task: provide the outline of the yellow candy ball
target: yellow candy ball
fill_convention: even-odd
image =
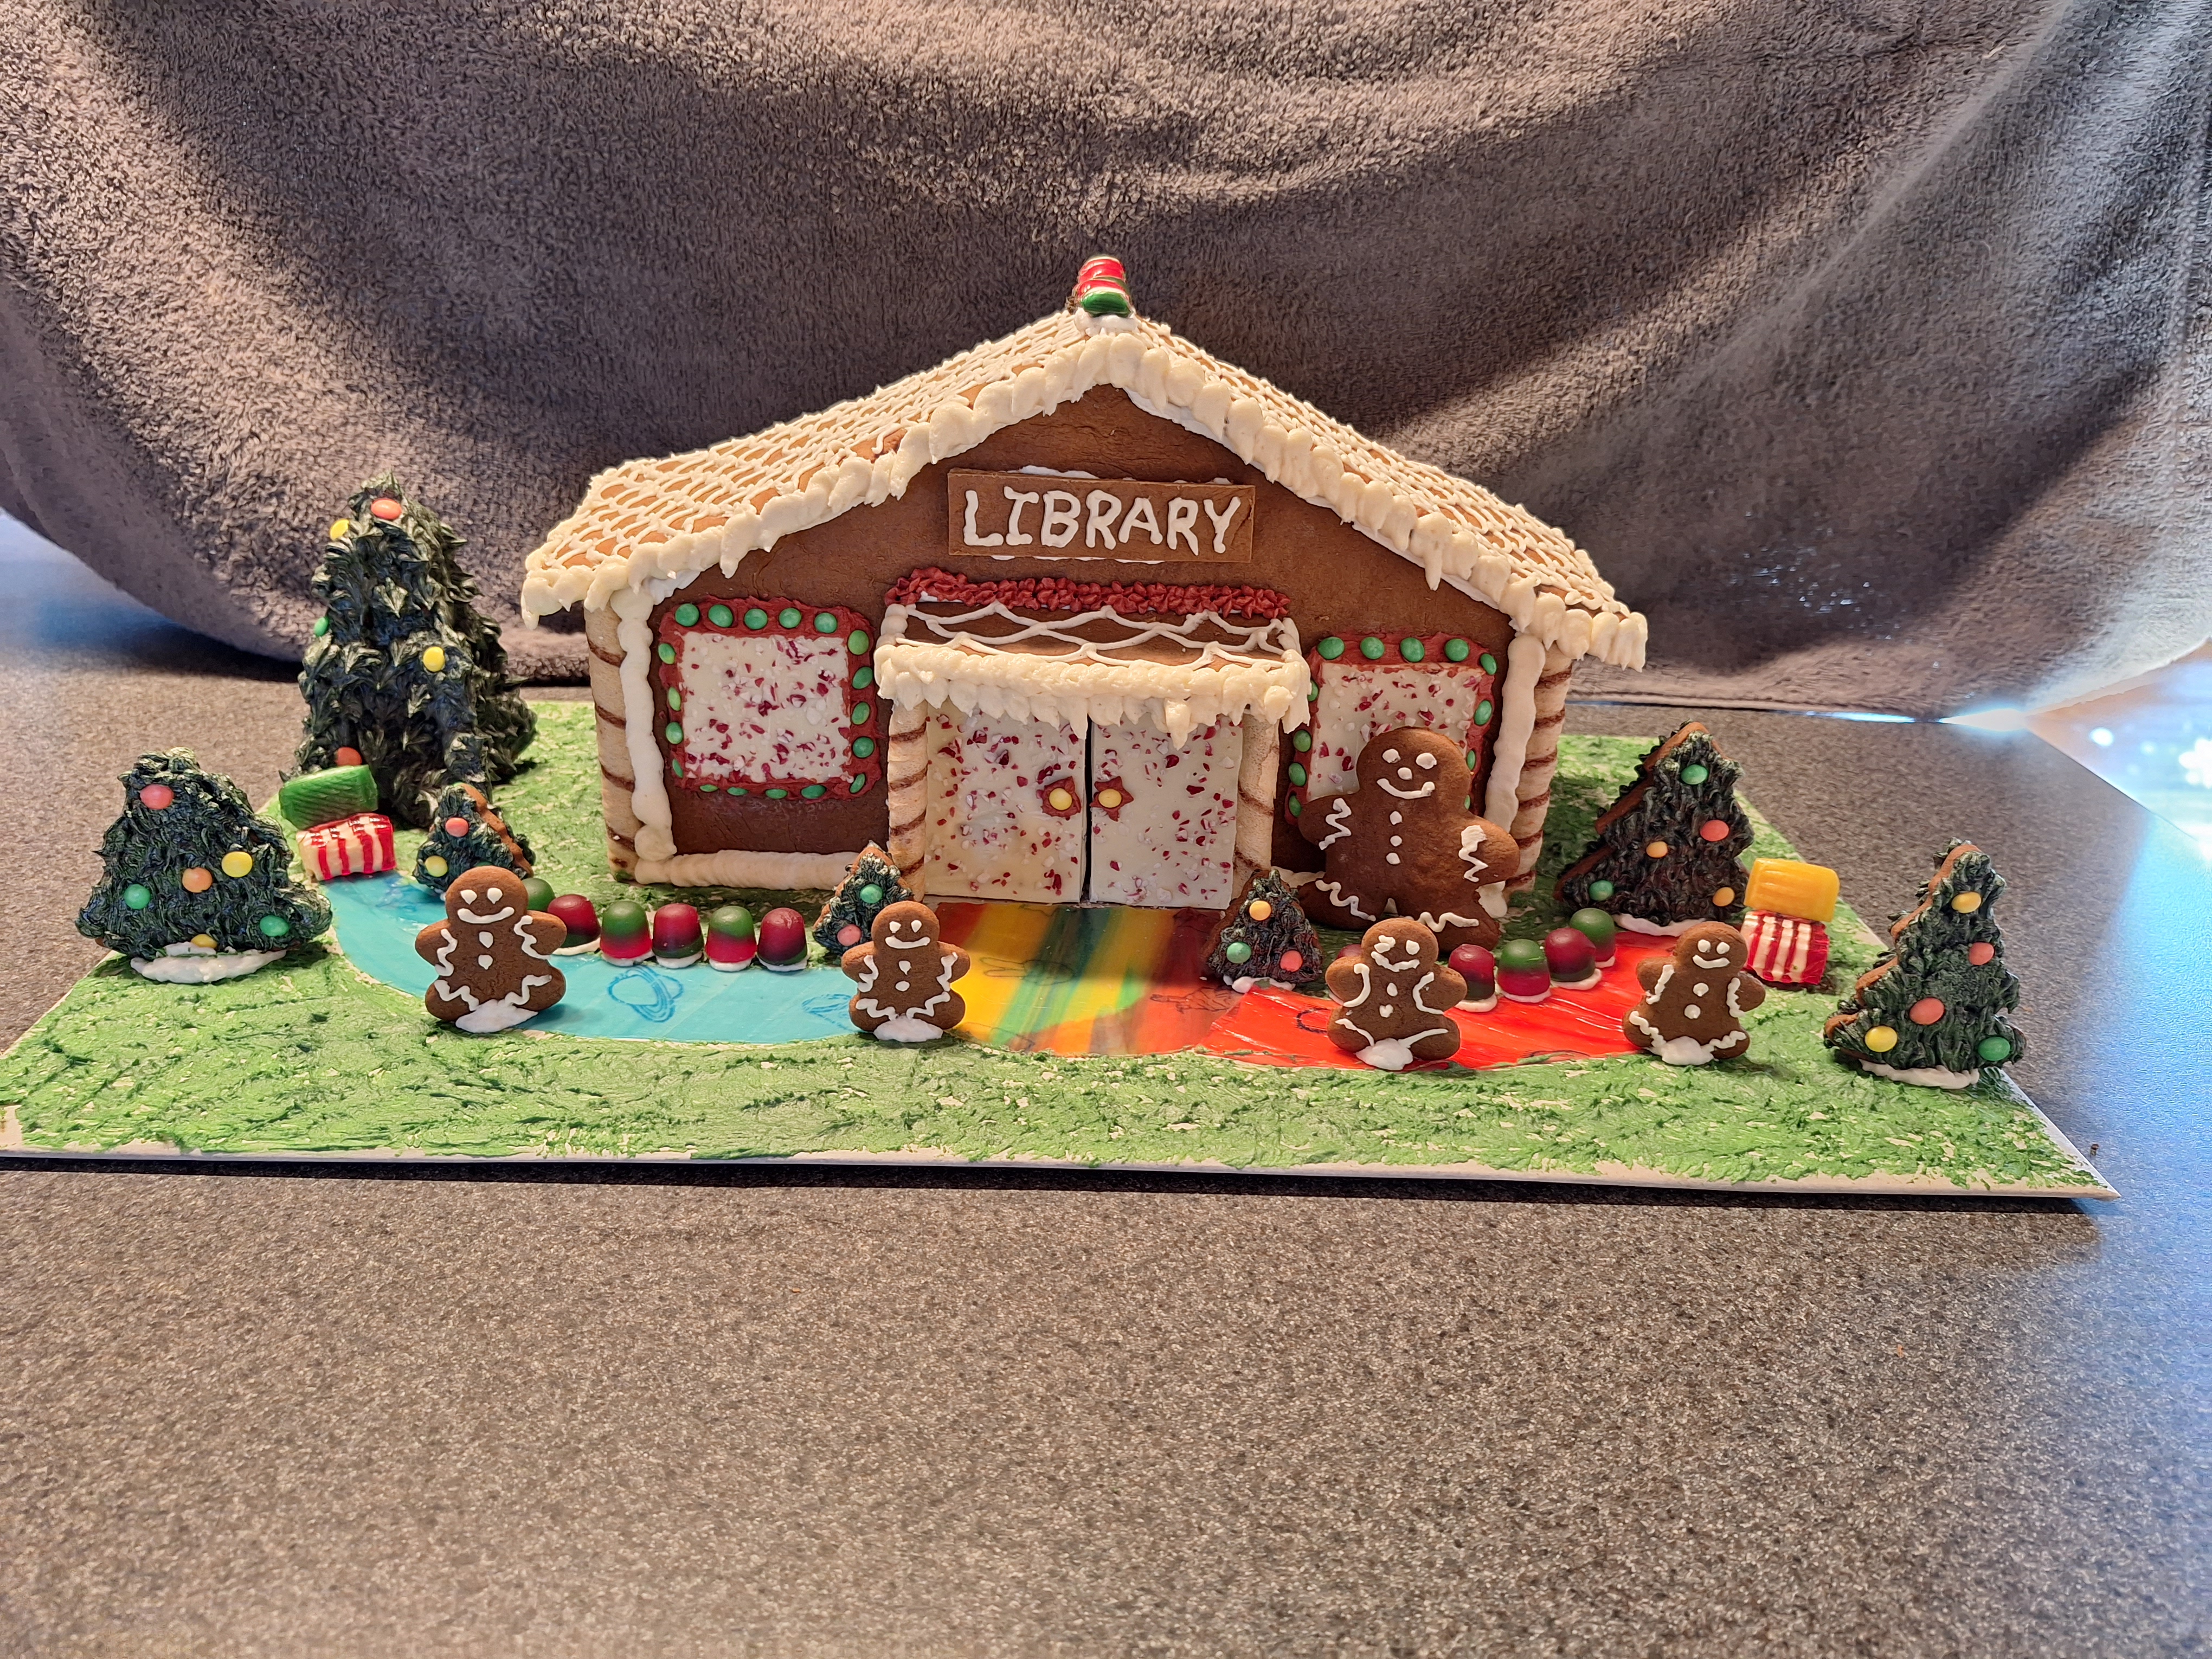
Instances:
[[[234,878],[243,878],[250,873],[254,866],[252,854],[242,850],[234,850],[224,856],[221,862],[222,872],[227,876]]]
[[[446,665],[446,654],[441,647],[432,646],[422,652],[421,659],[425,668],[433,672],[441,672]]]
[[[1048,803],[1054,810],[1066,811],[1074,805],[1074,798],[1071,793],[1065,789],[1055,788],[1048,793]]]
[[[190,942],[196,946],[210,950],[216,948],[216,941],[212,936],[203,933],[194,936]]]
[[[1269,902],[1263,900],[1255,900],[1248,907],[1248,915],[1255,921],[1264,921],[1273,915],[1273,907]]]
[[[1733,904],[1736,896],[1733,887],[1723,886],[1714,892],[1713,902],[1717,908],[1724,908]]]
[[[1863,1045],[1869,1051],[1878,1054],[1887,1053],[1897,1046],[1899,1036],[1894,1029],[1886,1026],[1877,1026],[1868,1031],[1863,1040]]]
[[[330,538],[333,540],[342,539],[349,534],[351,527],[349,520],[344,518],[338,518],[331,524],[329,533]]]
[[[1956,912],[1962,914],[1972,914],[1978,910],[1983,903],[1983,896],[1977,892],[1968,891],[1956,895],[1951,902],[1951,908]]]
[[[443,857],[434,854],[425,858],[422,862],[424,870],[434,877],[446,875],[449,866],[447,861]]]

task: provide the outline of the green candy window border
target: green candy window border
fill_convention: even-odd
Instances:
[[[1298,731],[1314,732],[1310,711],[1317,706],[1322,682],[1330,672],[1377,672],[1404,667],[1432,673],[1474,668],[1481,679],[1477,707],[1465,734],[1455,734],[1468,756],[1472,775],[1480,777],[1491,734],[1496,728],[1499,665],[1495,653],[1466,635],[1440,632],[1401,638],[1371,635],[1355,638],[1330,635],[1316,642],[1307,653],[1312,680],[1309,722]],[[1312,747],[1298,748],[1294,736],[1285,745],[1285,801],[1281,810],[1285,819],[1294,822],[1301,816],[1311,790],[1309,759]],[[1464,647],[1455,658],[1450,650],[1455,644]]]
[[[648,717],[654,721],[668,783],[700,795],[806,801],[852,799],[880,788],[884,776],[884,749],[876,704],[872,658],[875,623],[848,606],[805,604],[785,597],[738,597],[665,602],[659,611],[650,678],[656,693]],[[687,637],[702,633],[740,637],[784,636],[817,641],[842,637],[847,664],[845,720],[837,727],[850,763],[842,774],[828,777],[774,776],[696,779],[683,720],[682,647]]]

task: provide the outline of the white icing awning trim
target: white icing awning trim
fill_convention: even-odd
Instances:
[[[1432,588],[1446,582],[1504,611],[1518,631],[1566,654],[1640,668],[1645,653],[1646,622],[1617,599],[1585,552],[1563,533],[1474,484],[1379,445],[1267,382],[1219,361],[1155,321],[1065,312],[822,413],[684,455],[629,462],[598,475],[578,508],[530,556],[520,604],[528,620],[578,604],[602,610],[623,590],[656,585],[663,593],[716,565],[728,576],[750,553],[854,508],[899,496],[924,467],[959,455],[998,431],[1108,385],[1121,389],[1141,408],[1220,442],[1268,478],[1423,568]]]
[[[1255,714],[1288,730],[1306,722],[1310,676],[1291,620],[1224,619],[1211,611],[1188,617],[1129,617],[1107,608],[1039,619],[993,603],[964,610],[891,605],[886,610],[874,658],[878,691],[898,708],[950,705],[963,712],[1073,727],[1086,720],[1109,725],[1149,724],[1167,733],[1178,749],[1191,731]]]

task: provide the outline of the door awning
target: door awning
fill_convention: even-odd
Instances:
[[[1261,587],[1079,582],[1056,577],[982,581],[931,568],[906,577],[889,594],[874,659],[878,691],[899,708],[949,704],[963,712],[1074,727],[1087,720],[1106,725],[1154,725],[1179,748],[1190,732],[1256,713],[1289,730],[1306,722],[1310,677],[1285,596]]]

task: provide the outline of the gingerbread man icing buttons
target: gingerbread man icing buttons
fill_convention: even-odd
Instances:
[[[1748,946],[1740,932],[1723,923],[1700,923],[1681,933],[1668,961],[1646,960],[1637,971],[1645,997],[1623,1017],[1623,1031],[1631,1042],[1671,1065],[1693,1066],[1744,1053],[1749,1043],[1741,1017],[1765,1001],[1765,988],[1747,970]]]
[[[1370,925],[1394,914],[1419,921],[1445,952],[1468,943],[1493,948],[1500,938],[1505,907],[1504,883],[1516,872],[1520,850],[1510,833],[1470,811],[1471,775],[1462,748],[1441,732],[1401,727],[1371,738],[1358,755],[1356,792],[1310,799],[1297,820],[1301,834],[1324,853],[1325,872],[1301,895],[1315,919],[1345,928]]]
[[[1467,981],[1437,959],[1437,940],[1428,927],[1411,919],[1393,919],[1368,928],[1356,958],[1348,954],[1330,966],[1326,975],[1327,990],[1339,1006],[1327,1032],[1331,1041],[1367,1065],[1389,1071],[1401,1070],[1413,1062],[1446,1060],[1458,1050],[1462,1035],[1448,1012],[1467,997]]]
[[[523,876],[497,866],[481,866],[464,872],[449,884],[445,893],[447,921],[422,928],[416,939],[416,952],[438,970],[424,1000],[429,1014],[463,1030],[480,1034],[501,1030],[529,1020],[560,1001],[566,990],[564,976],[549,958],[565,942],[566,927],[555,915],[530,910]]]
[[[945,1035],[965,1019],[964,1000],[951,988],[970,966],[968,953],[941,943],[938,917],[926,904],[908,900],[885,906],[874,918],[870,941],[854,945],[842,955],[841,969],[859,985],[848,1012],[856,1027],[881,1041],[907,1042],[929,1042]]]

